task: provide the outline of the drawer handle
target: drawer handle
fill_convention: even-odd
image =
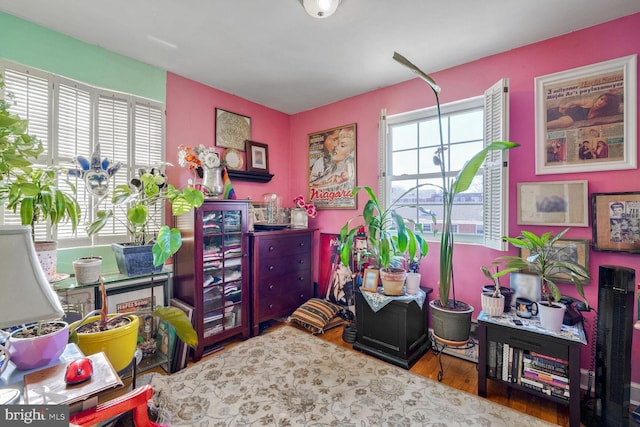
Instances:
[[[299,264],[302,264],[300,265],[304,264],[304,260],[299,260]]]
[[[269,308],[273,308],[273,304],[269,304]]]
[[[274,285],[272,284],[271,285],[270,283],[269,288],[271,291],[274,287]]]
[[[274,249],[273,245],[272,247],[271,245],[268,249],[268,251],[272,252]]]
[[[276,268],[272,265],[270,266],[269,266],[268,270],[269,268],[269,271],[275,270],[273,269]]]
[[[300,242],[299,245],[300,247],[304,247],[305,245],[305,243],[304,242]]]
[[[304,294],[300,294],[299,298],[302,299],[304,299],[305,295],[304,297]]]
[[[302,276],[299,276],[299,281],[303,281],[306,279]]]

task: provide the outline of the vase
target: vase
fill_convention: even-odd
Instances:
[[[405,286],[407,294],[412,295],[418,294],[420,289],[421,274],[413,272],[407,272]]]
[[[295,208],[291,210],[291,228],[298,229],[304,229],[308,228],[308,215],[306,210],[301,208]]]
[[[203,170],[202,186],[202,190],[209,196],[216,198],[223,194],[224,190],[224,186],[222,176],[222,167],[212,168],[208,168],[204,167]]]
[[[82,285],[90,284],[98,282],[100,277],[102,262],[102,257],[96,256],[89,257],[82,257],[72,262],[72,264],[77,284]]]

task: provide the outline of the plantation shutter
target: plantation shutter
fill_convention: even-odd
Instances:
[[[28,133],[35,136],[42,142],[44,150],[39,159],[37,159],[36,166],[43,166],[51,161],[47,155],[50,140],[49,129],[49,100],[51,95],[50,86],[46,74],[34,72],[19,66],[10,68],[6,67],[1,70],[4,78],[4,98],[8,103],[10,112],[28,120]],[[19,213],[3,209],[3,223],[7,225],[21,225]],[[48,233],[47,224],[37,224],[35,231],[35,240],[50,240],[54,237]]]
[[[54,107],[55,115],[55,134],[54,138],[57,142],[52,151],[54,165],[71,169],[77,169],[76,156],[88,157],[87,153],[91,153],[92,141],[92,108],[90,88],[81,85],[75,82],[57,78],[56,102]],[[77,237],[85,240],[77,243],[88,243],[88,238],[83,225],[91,217],[90,200],[85,189],[84,180],[78,177],[71,178],[61,173],[58,177],[58,186],[60,190],[68,194],[74,194],[68,180],[76,189],[75,197],[80,205],[81,215],[80,224],[74,234],[70,222],[60,222],[57,228],[56,240],[67,239]]]
[[[508,235],[508,150],[502,151],[490,151],[484,164],[484,197],[483,201],[484,231],[484,246],[503,251],[507,249],[507,243],[502,241],[502,237]],[[485,135],[484,140],[485,146],[494,141],[508,141],[508,79],[503,78],[485,92]]]

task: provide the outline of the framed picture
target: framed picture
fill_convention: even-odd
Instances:
[[[526,298],[532,301],[539,301],[541,298],[541,281],[539,275],[522,272],[512,272],[510,275],[510,287],[514,292],[512,296],[511,305],[515,307],[516,303],[516,299],[521,297]]]
[[[574,181],[518,183],[518,208],[517,223],[522,225],[573,226],[588,226],[588,181],[584,180]]]
[[[585,172],[636,168],[636,65],[636,54],[625,57],[535,78],[535,106],[536,128],[535,156],[536,174],[547,174]]]
[[[245,141],[251,138],[251,118],[235,113],[218,108],[215,108],[215,114],[216,118],[215,123],[215,128],[216,136],[215,140],[216,146],[223,147],[232,148],[243,151],[245,150]]]
[[[172,373],[172,363],[174,356],[174,352],[176,340],[176,334],[174,328],[169,325],[166,321],[161,319],[158,323],[157,333],[155,339],[156,340],[157,352],[167,359],[166,368],[165,368],[168,373]]]
[[[640,253],[640,192],[621,192],[617,193],[592,193],[592,231],[593,249],[597,251],[606,251]]]
[[[251,171],[263,172],[268,173],[269,171],[268,150],[268,146],[269,145],[253,141],[248,140],[246,141],[247,163],[247,170]]]
[[[189,347],[182,341],[176,336],[175,353],[174,357],[172,361],[171,372],[176,372],[186,367],[188,353]],[[186,315],[189,320],[192,320],[194,308],[180,300],[175,298],[171,298],[170,305],[178,308],[182,310]]]
[[[357,144],[356,123],[308,134],[309,180],[309,201],[315,205],[317,209],[357,209],[357,198],[352,196],[352,192],[356,185],[356,148]]]
[[[563,260],[572,261],[578,264],[587,270],[589,270],[589,240],[585,239],[559,239],[554,246],[558,248],[559,258]],[[561,282],[570,282],[570,276],[565,272],[560,272],[554,277]],[[531,252],[527,249],[521,247],[520,252],[520,257],[525,258],[531,256]],[[523,272],[528,273],[528,270]]]
[[[361,289],[364,291],[373,292],[377,292],[379,279],[379,270],[377,269],[366,268],[364,271]]]

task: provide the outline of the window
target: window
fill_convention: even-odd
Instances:
[[[405,196],[399,202],[399,212],[404,216],[423,224],[425,230],[442,229],[442,192],[434,185],[443,186],[439,167],[434,164],[433,158],[440,144],[437,109],[433,107],[386,117],[384,110],[381,118],[380,181],[380,197],[388,205],[397,199],[407,190],[420,184],[428,184]],[[477,97],[441,106],[443,139],[446,148],[445,159],[449,179],[453,178],[468,160],[487,143],[497,140],[506,140],[508,101],[507,82],[505,78],[488,90],[483,97]],[[484,165],[467,191],[456,196],[452,216],[456,242],[465,242],[481,244],[497,249],[506,250],[501,238],[507,234],[507,152],[490,152]],[[433,225],[432,218],[424,210],[430,210],[435,213],[437,222]]]
[[[44,151],[35,164],[41,167],[56,166],[74,169],[78,167],[75,160],[79,155],[89,159],[98,143],[100,148],[100,160],[107,158],[114,163],[121,162],[121,167],[111,180],[110,185],[112,189],[119,184],[126,184],[139,169],[162,164],[165,158],[165,109],[162,103],[119,92],[110,91],[73,81],[60,76],[5,61],[0,61],[0,70],[5,82],[5,93],[12,94],[13,100],[10,111],[29,121],[28,132],[38,137],[43,143]],[[86,192],[83,180],[79,178],[60,176],[58,186],[65,191],[71,193],[71,187],[65,182],[67,178],[77,188],[76,198],[80,204],[82,217],[78,228],[74,233],[69,223],[60,223],[56,228],[43,224],[36,224],[36,239],[41,240],[57,240],[60,247],[67,247],[127,241],[129,239],[123,218],[124,214],[115,208],[115,218],[91,241],[84,229],[84,225],[91,222],[97,210],[113,208],[108,197],[102,201]],[[20,224],[19,214],[4,210],[1,217],[3,224]],[[164,212],[163,206],[157,206],[161,216]]]

